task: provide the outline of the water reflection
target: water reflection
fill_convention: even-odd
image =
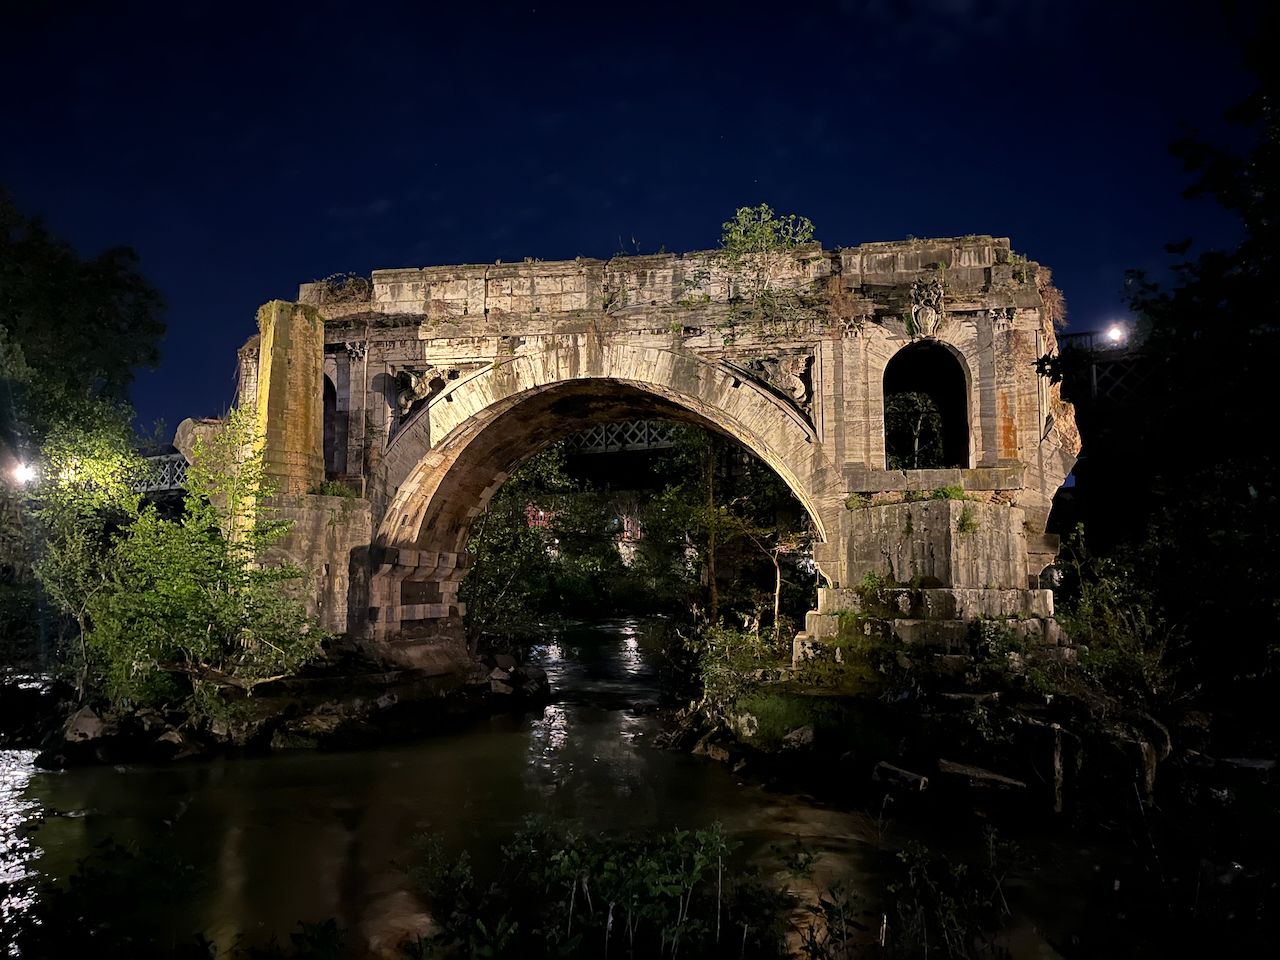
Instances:
[[[7,916],[30,905],[30,895],[23,888],[23,882],[32,874],[32,865],[39,855],[39,850],[31,841],[30,835],[38,821],[39,809],[36,803],[25,796],[28,785],[36,770],[34,765],[35,751],[25,750],[0,751],[0,885],[5,891],[0,903],[0,915]]]
[[[532,653],[553,683],[553,702],[524,716],[497,716],[466,731],[373,751],[324,754],[306,753],[165,767],[92,768],[53,774],[32,770],[30,754],[0,753],[0,879],[33,870],[63,878],[100,838],[165,846],[196,867],[205,882],[193,902],[170,918],[177,927],[205,930],[222,947],[242,934],[252,942],[292,928],[297,921],[334,917],[366,944],[388,944],[429,923],[402,867],[413,860],[412,836],[438,834],[449,846],[470,848],[478,867],[500,856],[498,845],[529,813],[565,818],[590,831],[703,826],[719,820],[751,849],[765,850],[771,841],[796,833],[835,838],[845,854],[859,845],[859,817],[823,811],[738,783],[722,766],[647,746],[660,726],[655,711],[659,693],[650,636],[643,624],[621,622],[568,628]]]
[[[570,624],[546,644],[534,646],[528,656],[546,670],[555,694],[565,702],[589,702],[616,708],[651,708],[658,702],[659,688],[652,641],[643,624],[626,620],[592,624]]]

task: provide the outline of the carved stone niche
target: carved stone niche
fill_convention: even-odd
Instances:
[[[450,380],[458,379],[460,371],[455,368],[432,367],[422,372],[406,369],[400,370],[396,375],[396,383],[399,389],[397,396],[397,407],[402,420],[420,402],[429,400],[442,391]]]
[[[808,412],[811,400],[810,368],[813,358],[811,354],[793,354],[774,356],[758,356],[747,359],[743,367],[755,377],[789,398],[799,407]]]

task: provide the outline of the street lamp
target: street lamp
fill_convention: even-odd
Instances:
[[[1108,343],[1113,346],[1119,346],[1127,339],[1128,333],[1127,329],[1123,324],[1115,323],[1110,326],[1105,332],[1105,337]]]
[[[36,475],[36,470],[34,466],[20,462],[12,468],[11,474],[16,482],[21,485],[25,485],[35,479]]]

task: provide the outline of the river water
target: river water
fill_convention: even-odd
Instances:
[[[747,854],[766,862],[775,847],[799,840],[819,854],[814,882],[863,874],[876,830],[868,818],[744,783],[720,764],[651,746],[662,725],[656,714],[659,692],[652,638],[643,622],[619,621],[565,628],[529,655],[550,674],[553,702],[523,715],[494,716],[466,729],[374,750],[338,753],[305,752],[187,764],[85,768],[55,773],[36,770],[31,751],[0,751],[0,882],[38,874],[61,879],[100,841],[110,838],[149,849],[159,844],[196,869],[200,892],[167,917],[179,930],[203,930],[217,944],[287,932],[299,921],[333,917],[371,950],[386,951],[409,930],[422,929],[427,919],[403,868],[413,857],[411,837],[437,833],[451,846],[465,846],[484,859],[531,813],[564,820],[590,831],[697,828],[720,822]]]

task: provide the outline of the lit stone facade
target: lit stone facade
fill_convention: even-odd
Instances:
[[[267,460],[297,525],[285,551],[315,568],[315,602],[325,626],[364,638],[391,662],[444,670],[459,649],[464,611],[458,600],[470,524],[513,469],[552,441],[597,422],[668,416],[714,429],[738,440],[779,473],[806,508],[816,530],[815,559],[826,582],[799,646],[834,632],[835,611],[853,601],[850,589],[872,572],[908,591],[902,621],[960,622],[983,615],[1037,620],[1051,639],[1052,598],[1037,582],[1058,546],[1044,531],[1053,495],[1074,463],[1079,443],[1071,408],[1036,371],[1034,360],[1056,346],[1040,267],[1013,254],[1006,239],[969,237],[870,244],[831,252],[812,245],[743,265],[710,253],[375,271],[371,280],[303,284],[296,304],[267,304],[258,336],[241,350],[242,400],[257,399],[267,441]],[[888,470],[883,394],[891,362],[909,378],[913,364],[956,385],[947,418],[953,464],[945,469]],[[330,516],[335,498],[318,496],[319,464],[361,494],[335,524],[305,521],[310,514]],[[912,493],[963,487],[966,500],[912,502]]]

